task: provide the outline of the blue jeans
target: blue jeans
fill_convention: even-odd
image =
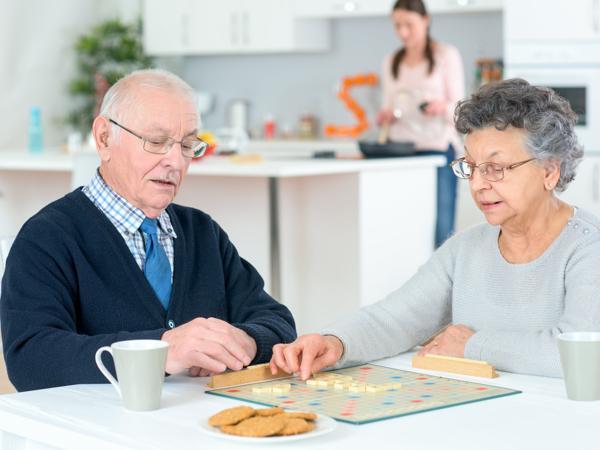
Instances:
[[[446,156],[446,165],[437,168],[437,215],[434,241],[436,249],[442,245],[445,240],[453,234],[455,221],[456,207],[457,179],[449,165],[455,158],[455,148],[450,144],[446,151],[427,150],[417,152],[416,156],[441,155]]]

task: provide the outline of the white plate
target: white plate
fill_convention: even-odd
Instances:
[[[218,428],[208,425],[208,419],[212,414],[200,420],[200,429],[205,433],[214,437],[220,438],[232,441],[243,442],[250,442],[263,444],[272,443],[280,443],[310,438],[320,436],[333,431],[337,425],[336,421],[328,416],[318,415],[316,421],[315,420],[316,427],[313,431],[296,435],[284,436],[260,437],[248,437],[232,435],[221,432]]]

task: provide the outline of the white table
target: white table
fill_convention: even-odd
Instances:
[[[600,448],[600,437],[597,431],[600,421],[600,402],[574,402],[566,399],[562,380],[502,373],[499,378],[492,380],[446,374],[447,376],[522,390],[520,394],[362,425],[339,423],[333,432],[319,437],[288,443],[284,446],[271,445],[267,448],[324,449],[413,449],[507,450],[511,449],[576,450]],[[251,444],[239,444],[207,436],[198,429],[199,418],[241,402],[203,394],[205,378],[196,379],[179,376],[166,379],[163,394],[163,407],[157,411],[141,413],[129,412],[122,408],[111,385],[81,385],[0,396],[0,448],[25,449],[56,447],[74,449],[208,449],[260,448]],[[400,369],[410,369],[410,353],[377,363]]]

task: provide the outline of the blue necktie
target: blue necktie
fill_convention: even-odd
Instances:
[[[148,281],[165,309],[168,308],[171,291],[171,267],[167,256],[163,248],[158,241],[157,230],[157,219],[145,218],[140,227],[140,229],[148,236],[145,240],[145,246],[146,256],[144,268],[144,273]]]

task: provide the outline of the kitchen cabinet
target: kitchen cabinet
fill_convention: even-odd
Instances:
[[[377,16],[383,16],[389,14],[392,8],[393,1],[389,0],[293,0],[295,17],[316,18],[335,18],[354,17]]]
[[[569,185],[567,189],[560,197],[571,204],[585,209],[600,217],[600,153],[595,154],[586,155],[577,170],[577,174],[575,180]]]
[[[277,0],[222,0],[218,2],[207,0],[174,0],[167,2],[160,0],[145,0],[143,6],[144,28],[143,35],[145,51],[152,55],[251,53],[299,51],[316,51],[329,49],[330,31],[325,21],[315,20],[299,20],[294,17],[292,5],[289,1],[285,2]]]
[[[571,1],[557,0],[547,0],[543,2],[536,0],[505,0],[504,16],[505,40],[512,41],[561,41],[600,40],[600,0],[575,0]]]
[[[429,13],[433,14],[436,13],[463,13],[474,12],[497,11],[502,11],[504,0],[425,0]]]
[[[394,1],[388,0],[294,0],[294,10],[297,17],[328,18],[341,18],[375,16],[385,16],[389,15],[393,7]],[[424,0],[429,13],[444,13],[501,10],[503,5],[503,0]]]

